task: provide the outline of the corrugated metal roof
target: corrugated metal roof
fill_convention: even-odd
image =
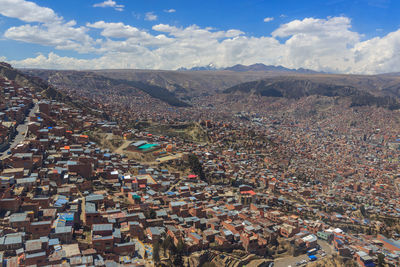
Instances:
[[[113,225],[111,224],[93,224],[92,228],[94,232],[95,231],[112,231],[113,229]]]

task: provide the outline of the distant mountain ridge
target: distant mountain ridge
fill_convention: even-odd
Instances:
[[[187,68],[182,67],[176,70],[179,71],[205,71],[220,70],[213,65],[214,64],[210,64],[206,66],[196,66],[189,69]]]
[[[249,65],[249,66],[238,64],[231,67],[224,68],[224,70],[239,72],[254,71],[265,71],[286,72],[292,72],[304,74],[312,74],[321,73],[323,72],[318,72],[313,70],[301,68],[297,69],[291,69],[281,66],[267,65],[260,63],[255,63],[257,64]]]
[[[378,96],[368,91],[357,88],[353,86],[326,83],[315,81],[305,78],[274,78],[270,79],[267,79],[239,84],[227,89],[222,92],[228,94],[240,92],[240,93],[260,95],[261,96],[270,97],[291,98],[298,99],[302,97],[306,97],[311,95],[315,95],[331,97],[347,97],[351,99],[351,106],[376,106],[394,110],[400,109],[400,105],[395,97],[387,96]]]
[[[297,69],[291,69],[281,66],[267,65],[260,63],[255,63],[257,64],[248,65],[248,66],[240,64],[235,65],[230,67],[222,68],[216,68],[214,64],[210,64],[206,66],[197,66],[189,69],[183,67],[176,70],[181,71],[211,71],[216,70],[214,71],[220,70],[224,71],[245,72],[256,71],[263,72],[287,72],[303,74],[311,74],[324,73],[322,72],[318,72],[313,70],[301,68]]]

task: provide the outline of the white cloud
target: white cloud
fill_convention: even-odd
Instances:
[[[302,20],[295,20],[288,23],[282,25],[276,30],[272,34],[272,36],[276,37],[286,37],[298,34],[303,34],[320,35],[325,33],[329,34],[333,33],[339,35],[344,32],[348,32],[351,27],[351,20],[346,17],[334,17],[332,18],[324,19],[306,18]]]
[[[93,7],[103,7],[101,8],[109,7],[113,8],[118,11],[123,11],[124,9],[124,5],[117,4],[115,1],[111,0],[106,0],[106,1],[99,3],[94,4]]]
[[[154,12],[147,12],[145,15],[145,20],[150,21],[154,21],[158,19],[158,17],[155,13],[154,15]]]
[[[94,59],[79,59],[72,57],[62,57],[52,52],[47,55],[41,54],[35,57],[17,61],[10,60],[9,63],[16,67],[29,66],[33,68],[63,69],[103,69],[131,68],[152,68],[156,59],[152,54],[145,50],[138,49],[136,52],[111,53]]]
[[[91,28],[102,29],[101,35],[105,37],[120,38],[127,38],[139,35],[140,34],[146,34],[145,32],[140,31],[135,27],[121,23],[109,23],[102,21],[97,21],[99,22],[91,23],[87,23],[86,26]]]
[[[124,51],[128,52],[132,49],[136,49],[140,46],[157,46],[159,47],[163,45],[169,44],[174,41],[170,38],[167,38],[164,34],[152,35],[147,32],[143,30],[140,30],[135,27],[121,23],[108,23],[103,21],[99,21],[91,24],[89,22],[86,27],[101,29],[101,35],[107,38],[106,40],[101,43],[101,48],[98,50],[101,52],[113,52]],[[116,39],[125,39],[123,40],[114,40]]]
[[[33,43],[48,46],[52,46],[57,49],[68,50],[74,50],[80,52],[88,52],[93,51],[92,46],[94,43],[93,39],[87,34],[87,28],[83,27],[74,27],[76,22],[72,21],[64,24],[59,23],[48,25],[24,25],[17,27],[13,27],[7,30],[4,35],[6,38],[29,43]]]
[[[21,0],[0,0],[1,7],[0,12],[3,16],[5,16],[19,19],[26,22],[36,22],[36,24],[27,24],[10,28],[5,31],[4,37],[10,39],[23,42],[55,47],[56,49],[73,50],[85,53],[93,50],[94,41],[87,33],[88,28],[76,26],[76,21],[65,22],[62,17],[57,15],[51,8],[41,7],[32,2]]]
[[[166,9],[168,10],[164,10],[164,12],[169,13],[174,13],[177,11],[174,9]]]
[[[274,20],[274,18],[272,17],[266,17],[266,19],[265,17],[263,21],[267,23],[268,22],[270,22]]]
[[[301,20],[295,20],[281,26],[271,33],[274,38],[288,38],[282,46],[283,51],[282,60],[282,65],[295,68],[302,67],[319,70],[338,72],[348,72],[353,68],[354,60],[354,54],[351,49],[360,41],[361,35],[350,30],[351,26],[351,20],[346,17],[332,17],[334,18],[322,19],[308,18]]]
[[[400,65],[399,67],[400,57],[400,30],[390,33],[383,37],[378,37],[367,40],[363,42],[357,43],[352,50],[354,54],[355,59],[354,60],[355,62],[353,70],[351,71],[359,73],[375,73],[398,72],[400,71]]]
[[[62,17],[57,16],[53,10],[49,8],[45,7],[41,7],[36,4],[32,2],[21,0],[0,0],[0,14],[7,17],[16,18],[22,21],[27,22],[31,22],[52,23],[62,21]]]
[[[196,25],[181,27],[165,24],[156,24],[150,29],[142,29],[119,22],[98,21],[81,26],[76,25],[75,21],[66,22],[51,10],[46,12],[52,15],[34,24],[28,24],[9,28],[4,35],[8,39],[44,45],[58,49],[68,50],[97,55],[95,59],[83,59],[59,56],[55,52],[18,61],[9,61],[17,67],[25,67],[71,69],[118,68],[137,68],[170,69],[207,65],[212,63],[217,67],[224,67],[236,64],[252,64],[258,62],[270,65],[280,65],[291,68],[307,68],[324,71],[347,73],[368,73],[400,71],[400,30],[393,32],[381,37],[364,40],[362,34],[352,31],[351,21],[348,17],[308,18],[291,21],[278,27],[269,35],[257,37],[249,36],[237,29],[218,30],[211,27],[202,28]],[[91,36],[96,31],[100,31],[100,39],[94,40]],[[10,14],[10,10],[1,10],[2,14]],[[27,18],[20,16],[21,21]],[[36,5],[37,10],[42,8]]]

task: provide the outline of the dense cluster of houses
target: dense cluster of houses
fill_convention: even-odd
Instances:
[[[196,251],[211,249],[226,251],[238,249],[264,257],[273,257],[280,242],[287,241],[296,253],[304,253],[326,241],[339,256],[355,259],[360,266],[374,266],[379,254],[383,254],[387,263],[400,264],[400,243],[395,229],[390,229],[383,219],[395,220],[400,218],[399,193],[397,137],[388,129],[374,129],[370,135],[363,132],[347,133],[326,128],[313,129],[304,122],[292,122],[262,115],[246,114],[250,119],[203,120],[203,111],[194,115],[176,115],[181,119],[198,118],[210,141],[206,144],[138,131],[134,134],[123,124],[124,120],[107,121],[83,110],[55,101],[46,100],[28,88],[22,88],[10,81],[0,80],[0,121],[0,141],[6,142],[11,130],[5,126],[9,122],[15,122],[12,127],[24,120],[36,97],[40,111],[29,117],[27,138],[11,150],[11,154],[1,160],[0,185],[0,263],[10,266],[51,265],[68,264],[72,266],[108,266],[113,263],[141,266],[152,263],[152,248],[169,236],[176,246],[183,242],[186,255]],[[129,150],[160,155],[160,150],[181,155],[157,164],[146,164],[100,147],[85,133],[98,130],[133,139]],[[192,154],[199,159],[205,176],[178,170],[184,166]],[[160,121],[170,121],[177,112],[167,111],[168,119],[160,115]],[[363,218],[355,213],[361,210],[365,213]],[[352,229],[352,225],[359,225],[361,229]]]
[[[15,82],[0,78],[0,152],[5,150],[16,133],[16,129],[17,125],[23,122],[28,111],[33,105],[32,91],[26,87],[22,87],[18,86]]]

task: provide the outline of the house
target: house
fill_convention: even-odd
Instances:
[[[283,223],[280,228],[280,234],[284,237],[289,238],[293,236],[298,233],[300,229],[296,226],[291,225],[286,223]]]
[[[27,266],[31,265],[42,266],[47,265],[46,258],[47,260],[47,256],[45,251],[40,251],[42,252],[32,253],[26,253],[25,256],[25,265]]]
[[[354,254],[354,257],[358,264],[363,267],[375,267],[375,264],[372,258],[366,253],[362,251],[359,251]]]
[[[50,221],[38,221],[36,222],[31,222],[29,226],[27,228],[27,232],[32,234],[32,236],[38,238],[42,236],[47,236],[50,234],[51,230],[51,226],[52,222]]]
[[[317,232],[317,237],[321,239],[330,243],[332,242],[334,236],[332,232],[320,231]]]
[[[22,248],[25,240],[25,233],[23,232],[19,232],[21,233],[16,233],[8,234],[4,236],[0,237],[0,248],[3,250],[16,250]]]
[[[92,227],[92,235],[99,235],[103,236],[112,235],[113,231],[113,225],[111,224],[93,224]]]
[[[309,234],[311,235],[308,235],[302,238],[302,241],[307,245],[305,246],[309,249],[315,248],[317,245],[317,237],[313,234]]]
[[[147,237],[153,244],[159,241],[161,238],[162,233],[166,232],[165,231],[163,228],[159,227],[149,227],[147,228],[146,229]]]
[[[73,230],[72,226],[56,226],[52,231],[50,234],[50,237],[54,239],[58,238],[61,242],[65,244],[69,244],[72,242],[73,238]]]

